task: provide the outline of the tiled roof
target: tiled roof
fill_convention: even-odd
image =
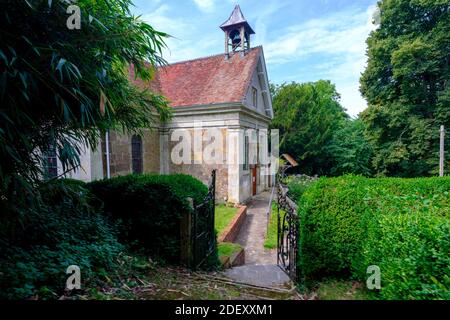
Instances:
[[[253,73],[256,67],[261,50],[261,47],[255,47],[246,52],[243,57],[239,52],[230,55],[229,59],[225,59],[225,55],[223,54],[181,62],[158,68],[156,73],[155,78],[149,86],[150,89],[161,93],[168,98],[172,107],[243,102],[252,78]],[[134,80],[134,75],[132,70],[131,72],[132,81],[136,84],[142,86],[142,82]]]

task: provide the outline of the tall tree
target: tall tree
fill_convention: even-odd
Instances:
[[[368,66],[361,78],[361,92],[367,98],[369,107],[360,115],[367,127],[366,134],[374,148],[375,154],[373,164],[378,174],[397,176],[417,176],[434,174],[438,171],[439,157],[439,125],[450,127],[450,67],[450,6],[448,0],[385,0],[379,2],[380,16],[380,24],[378,29],[372,32],[367,41],[368,47]],[[445,149],[449,150],[450,142]]]
[[[365,127],[360,118],[356,119],[350,119],[346,120],[342,127],[335,132],[330,148],[331,157],[333,160],[333,165],[330,172],[332,176],[337,176],[350,173],[368,176],[372,176],[372,168],[371,163],[373,155],[372,147],[365,137],[364,134]]]
[[[155,30],[130,13],[131,0],[28,0],[24,1],[0,0],[0,209],[1,213],[14,211],[18,196],[35,198],[36,185],[42,177],[43,155],[56,143],[57,154],[65,169],[79,163],[80,145],[85,144],[95,147],[101,131],[113,128],[132,131],[151,126],[158,112],[163,121],[170,116],[166,100],[161,96],[136,87],[129,82],[129,65],[133,66],[136,77],[146,81],[150,80],[155,66],[165,63],[160,54],[167,34]]]
[[[331,151],[331,146],[335,132],[341,127],[348,117],[339,101],[340,97],[336,91],[335,86],[328,81],[321,80],[314,83],[306,83],[302,84],[294,83],[271,87],[273,98],[274,118],[271,126],[280,130],[280,149],[282,153],[290,153],[300,164],[300,169],[303,173],[312,174],[327,175],[331,173],[333,162]]]

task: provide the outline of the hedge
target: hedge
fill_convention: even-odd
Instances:
[[[192,198],[196,204],[205,197],[208,191],[204,184],[191,176],[179,174],[175,175],[156,175],[147,174],[143,175],[131,175],[102,180],[89,183],[88,187],[104,205],[104,212],[115,220],[121,222],[121,228],[120,239],[127,243],[135,242],[134,248],[141,248],[147,253],[171,263],[178,263],[180,255],[180,219],[183,213],[192,211],[187,198]]]
[[[356,176],[345,176],[338,178],[321,178],[304,192],[299,201],[300,227],[300,253],[299,266],[306,283],[326,277],[348,277],[365,282],[368,276],[366,272],[368,265],[378,265],[381,270],[381,289],[376,296],[383,299],[450,299],[450,258],[449,254],[450,242],[450,177],[440,178],[419,178],[411,179],[389,178],[373,179]]]

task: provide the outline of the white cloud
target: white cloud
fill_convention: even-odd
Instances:
[[[370,30],[370,26],[366,23],[368,13],[364,12],[356,14],[353,12],[347,12],[343,13],[337,13],[325,18],[310,20],[304,23],[290,27],[284,30],[284,35],[265,46],[266,56],[269,61],[275,63],[282,63],[291,61],[309,55],[318,53],[337,54],[347,53],[364,54],[366,45],[365,40]]]
[[[194,0],[195,4],[199,7],[200,10],[205,11],[211,11],[214,7],[214,0]]]
[[[287,2],[283,3],[277,0],[267,0],[264,2],[264,6],[259,7],[257,11],[249,11],[250,15],[245,17],[250,21],[254,21],[254,28],[255,32],[254,41],[256,43],[265,43],[267,32],[267,26],[274,14],[289,4]]]
[[[167,33],[172,36],[166,42],[168,49],[164,49],[163,56],[167,61],[172,62],[197,58],[204,56],[214,48],[220,48],[223,40],[213,33],[202,30],[201,25],[192,24],[188,19],[183,17],[177,18],[172,18],[172,8],[166,4],[163,4],[150,13],[142,14],[142,19],[149,23],[156,29]],[[193,35],[197,36],[194,41]]]
[[[372,24],[373,16],[377,6],[371,6],[365,11],[348,10],[339,12],[317,19],[310,20],[300,24],[288,27],[283,31],[284,35],[265,45],[265,53],[268,63],[277,66],[292,62],[300,63],[304,61],[309,72],[308,76],[313,77],[308,81],[314,81],[317,76],[330,80],[337,85],[338,92],[343,96],[341,102],[350,115],[354,116],[366,108],[367,104],[359,92],[359,76],[364,71],[367,61],[366,54],[366,40],[369,34],[376,27]]]
[[[361,95],[359,91],[359,84],[357,84],[346,86],[341,86],[339,83],[337,86],[337,90],[341,95],[341,104],[346,108],[347,112],[350,116],[355,117],[362,111],[364,110],[367,105],[367,103]]]

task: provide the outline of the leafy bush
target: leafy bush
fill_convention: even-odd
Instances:
[[[62,294],[65,286],[67,277],[66,270],[69,265],[79,265],[81,272],[82,288],[92,286],[94,281],[106,270],[115,267],[115,257],[124,248],[117,241],[116,228],[107,221],[104,216],[97,214],[89,204],[91,200],[91,196],[88,190],[83,187],[83,183],[71,180],[59,180],[41,186],[39,210],[29,210],[23,208],[23,219],[14,223],[8,220],[8,228],[2,228],[0,235],[0,299],[22,299],[37,295],[41,298],[55,298]]]
[[[366,270],[369,265],[378,265],[381,270],[381,289],[377,297],[388,299],[419,299],[450,298],[450,232],[449,207],[450,178],[428,178],[406,179],[390,178],[374,179],[352,176],[346,176],[339,178],[321,178],[303,194],[299,202],[299,209],[301,221],[300,258],[300,267],[307,282],[327,276],[340,277],[350,277],[364,281],[367,277]]]
[[[180,251],[180,219],[184,213],[193,211],[187,199],[192,197],[195,203],[199,203],[207,194],[207,187],[200,181],[190,176],[178,174],[180,175],[131,175],[118,177],[106,180],[96,181],[88,184],[89,189],[104,203],[104,211],[114,219],[122,222],[120,237],[128,242],[137,241],[136,245],[143,249],[148,253],[159,257],[169,262],[179,262]]]
[[[306,175],[301,174],[299,175],[288,176],[286,181],[289,190],[288,195],[290,198],[296,201],[299,200],[302,195],[306,190],[309,187],[318,179],[317,176],[313,176],[313,177]]]

